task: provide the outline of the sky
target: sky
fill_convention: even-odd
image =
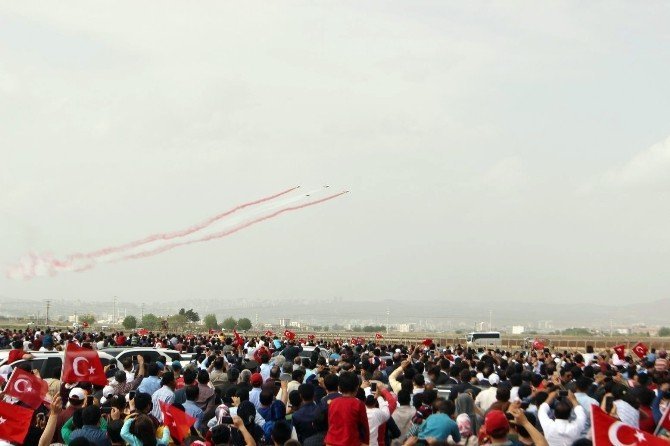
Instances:
[[[127,242],[155,232],[177,230],[238,204],[296,186],[352,191],[335,200],[278,217],[219,240],[182,247],[150,258],[103,264],[84,272],[63,272],[22,281],[0,275],[0,295],[4,299],[68,298],[105,301],[116,295],[125,300],[329,298],[378,300],[397,299],[544,301],[627,303],[668,297],[670,252],[670,6],[663,2],[549,2],[339,1],[231,2],[67,1],[63,2],[3,2],[0,6],[0,261],[3,272],[29,252],[62,255]]]

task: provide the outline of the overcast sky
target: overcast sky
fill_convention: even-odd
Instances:
[[[0,6],[0,260],[3,270],[30,251],[60,255],[126,242],[156,231],[178,229],[242,202],[298,185],[352,190],[337,200],[277,218],[218,241],[176,249],[154,257],[22,281],[0,277],[0,296],[22,298],[140,299],[300,297],[486,299],[557,299],[605,303],[654,300],[669,295],[670,229],[670,7],[665,2],[374,2],[111,2],[3,2]]]

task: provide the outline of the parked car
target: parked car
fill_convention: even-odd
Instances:
[[[121,361],[126,358],[141,355],[148,362],[152,362],[159,361],[165,364],[171,363],[173,359],[161,349],[161,350],[149,347],[109,347],[99,350],[110,355],[119,361]]]

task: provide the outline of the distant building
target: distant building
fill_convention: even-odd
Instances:
[[[514,325],[516,326],[512,326],[512,334],[522,334],[526,331],[525,330],[524,326],[518,325]]]
[[[290,319],[286,318],[280,318],[279,321],[279,326],[282,327],[289,327],[291,322]]]
[[[399,324],[396,326],[396,330],[401,333],[406,333],[413,332],[415,329],[415,324],[409,324],[405,323],[403,324]]]

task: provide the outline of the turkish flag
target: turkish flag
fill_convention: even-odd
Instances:
[[[535,350],[544,350],[544,346],[545,347],[544,343],[539,340],[535,339],[532,344],[532,348]]]
[[[103,386],[107,385],[108,381],[104,372],[104,368],[96,351],[89,349],[80,347],[72,343],[68,343],[66,348],[62,372],[62,381],[66,383],[87,382]]]
[[[273,337],[274,335],[274,334],[271,330],[267,330],[265,333],[265,336],[268,337]]]
[[[21,444],[22,444],[30,427],[33,414],[33,410],[19,406],[0,401],[0,439]]]
[[[309,334],[307,338],[307,339],[311,341],[314,340],[315,340],[315,335],[313,334]]]
[[[383,339],[383,335],[380,333],[376,333],[375,335],[375,339],[379,340],[382,339]]]
[[[254,360],[259,364],[263,363],[262,362],[262,358],[263,354],[265,354],[269,357],[271,356],[269,351],[265,346],[261,346],[254,351],[253,356]]]
[[[140,336],[145,336],[150,332],[146,329],[139,329],[138,331],[137,329],[137,334]]]
[[[429,338],[426,338],[422,343],[424,346],[429,347],[433,342],[433,340]]]
[[[185,412],[163,401],[159,400],[160,407],[163,417],[163,424],[168,427],[172,437],[181,443],[190,432],[190,429],[196,421],[196,419]]]
[[[18,399],[33,409],[36,409],[41,406],[43,402],[47,401],[46,396],[48,392],[48,383],[37,376],[22,369],[15,368],[5,388],[5,394]]]
[[[623,359],[625,356],[625,347],[624,343],[613,347],[613,351],[615,352],[619,359]]]
[[[641,358],[645,357],[649,350],[647,346],[644,344],[640,342],[638,342],[632,349],[633,352],[640,358]]]
[[[286,338],[291,340],[295,339],[295,333],[287,329],[287,330],[284,331],[284,335]]]
[[[618,420],[608,415],[595,404],[591,408],[591,414],[593,434],[593,446],[622,446],[643,444],[646,446],[668,446],[668,441],[624,424]]]
[[[661,418],[658,423],[655,429],[654,434],[655,435],[657,435],[661,429],[665,429],[665,430],[670,432],[670,405],[668,405],[664,411]]]

